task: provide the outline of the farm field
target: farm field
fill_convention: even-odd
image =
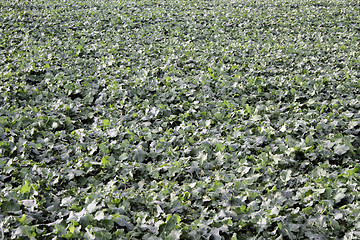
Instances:
[[[267,0],[263,1],[227,0],[147,0],[117,1],[1,0],[0,5],[0,239],[216,239],[297,239],[360,239],[360,5],[358,1],[313,0]]]

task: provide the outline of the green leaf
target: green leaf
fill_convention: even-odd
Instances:
[[[15,200],[9,200],[11,201],[6,201],[2,202],[1,207],[2,212],[17,211],[21,210],[20,209],[20,204]]]
[[[342,144],[337,144],[334,148],[334,153],[338,155],[342,155],[349,151],[350,149],[350,147],[346,145]]]
[[[21,194],[30,193],[31,187],[32,186],[30,186],[28,181],[25,181],[25,184],[21,187],[20,192]]]
[[[100,221],[104,219],[105,217],[104,211],[100,211],[96,212],[94,219],[98,221]]]
[[[178,214],[172,215],[168,214],[170,215],[167,215],[166,221],[165,232],[169,233],[174,229],[176,225],[180,223],[181,219],[179,215]]]
[[[170,234],[165,237],[165,240],[179,240],[181,236],[182,231],[179,229],[173,229],[170,233]]]
[[[292,171],[291,169],[289,170],[283,170],[280,174],[280,179],[285,182],[289,181],[291,178]]]
[[[112,236],[110,232],[106,229],[104,228],[94,227],[93,226],[92,231],[96,237],[98,239],[102,239],[106,240],[108,239],[112,239]]]
[[[341,201],[342,199],[346,197],[346,193],[345,195],[346,190],[345,188],[342,188],[338,189],[338,190],[335,196],[334,197],[335,202],[337,203]]]
[[[98,208],[97,204],[98,202],[97,200],[93,200],[87,207],[87,211],[90,213],[91,213],[95,212]]]
[[[25,225],[28,223],[28,219],[26,215],[24,213],[23,216],[17,220],[22,224]]]
[[[261,120],[262,118],[262,116],[260,115],[254,115],[249,119],[256,122]]]
[[[248,114],[252,114],[252,110],[253,111],[249,104],[246,104],[246,111]]]
[[[101,165],[104,167],[110,162],[109,157],[110,156],[103,156],[101,160]]]
[[[225,150],[226,146],[221,143],[217,143],[219,144],[216,144],[216,150],[222,152]]]
[[[110,121],[107,119],[103,119],[102,122],[103,126],[106,127],[110,126]]]
[[[134,156],[134,160],[141,163],[142,162],[146,159],[147,154],[148,153],[141,149],[137,149],[133,152],[135,152]]]
[[[312,207],[310,206],[307,207],[302,210],[305,214],[310,215],[312,211]]]

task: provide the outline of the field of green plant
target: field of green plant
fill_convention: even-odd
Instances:
[[[360,239],[360,6],[358,1],[312,0],[131,0],[127,1],[63,0],[0,0],[0,239],[216,239],[317,239]]]

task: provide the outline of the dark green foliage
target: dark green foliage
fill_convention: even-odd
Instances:
[[[172,0],[148,1],[143,0],[125,1],[12,1],[4,0],[0,5],[0,239],[360,239],[360,140],[360,90],[359,6],[357,1],[285,1],[280,0],[258,1],[219,0],[205,1]]]

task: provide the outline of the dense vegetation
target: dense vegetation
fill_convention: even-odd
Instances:
[[[269,0],[265,1],[223,0],[158,0],[110,1],[2,0],[0,7],[0,239],[360,239],[360,140],[360,7],[358,1]]]

